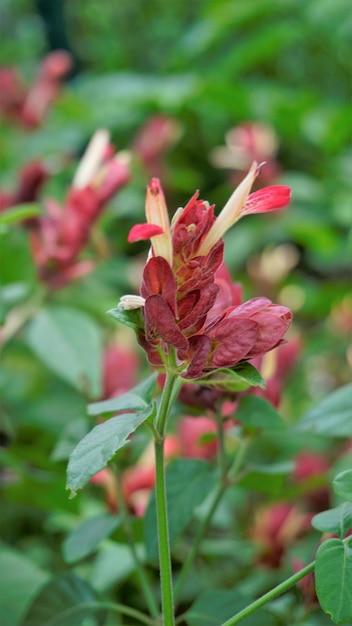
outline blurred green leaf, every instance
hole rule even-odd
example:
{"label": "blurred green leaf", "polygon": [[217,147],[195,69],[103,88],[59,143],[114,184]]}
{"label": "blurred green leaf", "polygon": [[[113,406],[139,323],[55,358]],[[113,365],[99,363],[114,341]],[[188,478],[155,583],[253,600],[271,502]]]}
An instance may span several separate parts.
{"label": "blurred green leaf", "polygon": [[30,204],[26,204],[18,205],[5,211],[0,214],[0,226],[12,224],[26,219],[40,215],[41,211],[40,206],[34,202]]}
{"label": "blurred green leaf", "polygon": [[244,427],[248,427],[281,429],[285,428],[285,424],[280,415],[268,401],[262,398],[253,395],[249,395],[241,398],[239,406],[236,410],[236,419],[242,423]]}
{"label": "blurred green leaf", "polygon": [[287,475],[293,471],[294,467],[293,463],[289,462],[284,462],[280,463],[273,463],[266,465],[249,465],[243,478],[239,481],[239,485],[248,489],[278,497],[279,495],[284,493],[285,486],[287,482]]}
{"label": "blurred green leaf", "polygon": [[332,621],[336,624],[344,624],[349,623],[352,618],[352,536],[344,541],[337,539],[330,539],[324,542],[318,549],[316,557],[315,574],[316,591],[322,609],[331,616]]}
{"label": "blurred green leaf", "polygon": [[56,374],[72,385],[81,392],[95,398],[101,394],[101,363],[102,349],[100,332],[93,320],[84,313],[78,310],[55,306],[44,308],[31,320],[26,335],[27,343],[38,357]]}
{"label": "blurred green leaf", "polygon": [[67,460],[80,440],[88,433],[88,426],[87,421],[84,417],[70,422],[66,426],[59,439],[56,443],[50,458],[54,461],[58,461]]}
{"label": "blurred green leaf", "polygon": [[18,626],[19,623],[33,598],[49,577],[49,573],[43,571],[32,561],[25,555],[3,544],[0,547],[0,592],[1,620],[4,625]]}
{"label": "blurred green leaf", "polygon": [[[100,592],[105,592],[109,590],[117,584],[121,583],[135,571],[136,565],[128,545],[114,541],[106,540],[100,549],[93,563],[89,580],[94,589]],[[142,561],[144,556],[140,548],[141,547],[138,543],[136,546],[138,556]]]}
{"label": "blurred green leaf", "polygon": [[86,520],[77,526],[65,539],[62,545],[62,549],[64,558],[67,563],[73,563],[84,558],[94,552],[97,547],[102,540],[107,538],[113,531],[121,525],[122,519],[116,516],[106,514],[93,517]]}
{"label": "blurred green leaf", "polygon": [[[215,589],[203,591],[185,614],[186,623],[190,626],[219,626],[229,619],[248,605],[250,600],[240,596],[233,590],[227,590]],[[265,623],[265,626],[270,626],[275,623],[268,613],[263,610],[259,610],[244,620],[244,624],[250,626],[257,626]]]}
{"label": "blurred green leaf", "polygon": [[297,429],[301,432],[310,432],[321,435],[335,437],[345,437],[352,436],[352,385],[347,385],[331,393],[305,414],[298,424]]}
{"label": "blurred green leaf", "polygon": [[28,234],[23,229],[17,228],[0,230],[0,255],[1,277],[1,282],[3,286],[21,283],[26,284],[28,290],[32,288],[35,283],[36,277],[36,270],[32,253],[30,248]]}
{"label": "blurred green leaf", "polygon": [[126,393],[120,396],[99,402],[89,404],[87,409],[88,415],[95,416],[110,413],[115,413],[128,410],[137,411],[145,409],[151,401],[154,390],[156,385],[157,373],[154,373],[141,383]]}
{"label": "blurred green leaf", "polygon": [[34,600],[21,625],[22,626],[66,626],[80,626],[88,616],[95,615],[99,624],[104,624],[104,611],[102,614],[96,595],[90,586],[85,582],[73,574],[68,574],[53,579],[43,588]]}
{"label": "blurred green leaf", "polygon": [[75,496],[77,490],[83,488],[90,478],[105,467],[117,451],[127,443],[128,436],[140,425],[153,414],[154,407],[150,405],[147,409],[134,413],[121,414],[106,421],[94,427],[80,442],[71,454],[68,465],[67,472],[67,487],[71,492],[71,497]]}
{"label": "blurred green leaf", "polygon": [[[216,475],[211,465],[204,461],[193,459],[179,459],[171,462],[166,471],[167,497],[168,514],[170,541],[172,542],[184,529],[190,521],[197,506],[201,504],[214,487],[216,483]],[[153,490],[144,519],[144,536],[148,560],[155,560],[158,554],[158,548],[156,526],[155,492]]]}
{"label": "blurred green leaf", "polygon": [[337,507],[317,514],[312,519],[312,523],[313,527],[322,532],[331,532],[339,535],[341,539],[343,538],[348,531],[352,529],[352,503],[346,502]]}
{"label": "blurred green leaf", "polygon": [[352,501],[352,468],[342,472],[337,475],[334,479],[332,484],[334,492],[343,499],[348,501]]}

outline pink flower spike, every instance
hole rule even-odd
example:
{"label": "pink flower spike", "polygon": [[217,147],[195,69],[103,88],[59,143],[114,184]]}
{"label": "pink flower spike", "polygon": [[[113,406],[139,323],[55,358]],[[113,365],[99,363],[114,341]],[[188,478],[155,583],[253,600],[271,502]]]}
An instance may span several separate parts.
{"label": "pink flower spike", "polygon": [[129,233],[128,238],[128,242],[131,243],[144,240],[147,240],[156,235],[163,234],[163,230],[160,226],[153,224],[146,223],[142,224],[137,224],[133,226]]}
{"label": "pink flower spike", "polygon": [[246,215],[271,211],[286,207],[289,203],[291,198],[291,191],[289,187],[283,186],[272,186],[261,189],[249,195],[240,213],[241,216]]}

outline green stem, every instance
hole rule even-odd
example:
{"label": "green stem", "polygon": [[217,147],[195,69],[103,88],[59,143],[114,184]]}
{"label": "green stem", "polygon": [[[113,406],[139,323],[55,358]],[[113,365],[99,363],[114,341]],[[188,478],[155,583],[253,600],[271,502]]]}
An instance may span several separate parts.
{"label": "green stem", "polygon": [[141,585],[145,597],[150,613],[154,617],[159,617],[159,611],[155,600],[144,568],[138,556],[136,549],[130,517],[127,509],[119,478],[118,472],[116,472],[117,476],[117,491],[118,501],[123,520],[124,528],[132,558],[135,564],[136,569]]}
{"label": "green stem", "polygon": [[155,450],[155,460],[156,480],[155,484],[156,506],[157,523],[159,555],[163,622],[164,626],[174,626],[175,622],[174,611],[173,591],[171,559],[166,492],[166,484],[165,469],[164,448],[165,434],[168,416],[182,381],[176,371],[176,363],[175,352],[170,349],[169,354],[169,363],[170,369],[167,373],[155,425],[157,433],[154,444]]}
{"label": "green stem", "polygon": [[298,572],[252,603],[247,607],[225,622],[220,626],[234,626],[270,601],[276,598],[288,590],[300,580],[313,571],[315,566],[315,560]]}
{"label": "green stem", "polygon": [[228,469],[226,461],[225,447],[224,426],[224,422],[221,416],[216,417],[218,440],[218,463],[220,471],[220,479],[223,484],[226,480],[227,471]]}
{"label": "green stem", "polygon": [[164,459],[164,438],[160,442],[155,441],[156,482],[155,488],[159,553],[161,588],[162,600],[163,622],[164,626],[174,626],[174,610],[171,561],[167,510],[166,493],[165,466]]}
{"label": "green stem", "polygon": [[212,502],[206,515],[203,519],[199,527],[192,544],[192,547],[184,563],[175,585],[175,601],[179,595],[195,559],[200,545],[205,535],[212,518],[227,488],[226,483],[219,483]]}
{"label": "green stem", "polygon": [[[175,585],[175,599],[177,599],[188,575],[197,554],[200,545],[212,520],[214,514],[223,496],[229,485],[234,483],[235,476],[241,468],[247,447],[247,442],[245,439],[239,448],[234,461],[231,467],[226,469],[225,460],[225,456],[223,430],[223,421],[220,425],[218,421],[219,439],[219,457],[220,479],[215,492],[213,500],[206,515],[203,519],[200,525],[193,541],[192,547],[185,561]],[[231,483],[227,480],[231,475]]]}
{"label": "green stem", "polygon": [[162,393],[161,400],[156,421],[156,428],[161,438],[164,438],[165,431],[167,419],[174,400],[179,390],[180,386],[182,382],[178,374],[173,372],[168,372],[166,376],[164,387]]}
{"label": "green stem", "polygon": [[83,608],[94,612],[104,609],[123,615],[126,615],[137,620],[141,623],[147,626],[155,626],[155,620],[150,618],[140,611],[118,603],[101,601],[93,602],[85,602],[76,606],[61,610],[59,614],[63,623],[76,613],[81,613]]}

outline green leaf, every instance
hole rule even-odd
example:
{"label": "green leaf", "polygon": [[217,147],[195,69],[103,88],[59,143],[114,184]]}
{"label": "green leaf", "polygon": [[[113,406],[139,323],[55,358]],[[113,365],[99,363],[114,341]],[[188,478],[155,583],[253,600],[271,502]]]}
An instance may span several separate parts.
{"label": "green leaf", "polygon": [[0,549],[0,595],[1,617],[0,621],[5,625],[17,626],[40,587],[48,580],[49,574],[41,570],[30,560],[23,554],[9,547],[2,545]]}
{"label": "green leaf", "polygon": [[236,420],[240,421],[245,427],[251,427],[279,429],[283,429],[285,424],[279,414],[267,400],[253,395],[249,395],[242,398],[236,412]]}
{"label": "green leaf", "polygon": [[352,436],[352,385],[346,385],[327,396],[316,406],[303,416],[297,427],[299,431],[308,432],[316,434],[334,437],[347,437]]}
{"label": "green leaf", "polygon": [[324,611],[331,616],[332,621],[336,624],[350,623],[352,619],[352,536],[348,540],[332,539],[325,541],[319,548],[317,552],[315,570],[316,591],[321,606]]}
{"label": "green leaf", "polygon": [[82,488],[89,481],[91,477],[104,468],[117,451],[127,443],[128,436],[151,415],[154,410],[154,406],[149,406],[143,411],[134,413],[121,414],[106,421],[93,428],[80,442],[74,450],[70,457],[67,470],[67,489],[71,490],[71,497],[75,496],[77,490]]}
{"label": "green leaf", "polygon": [[248,468],[248,472],[239,482],[240,486],[251,490],[277,497],[282,493],[286,485],[287,479],[287,475],[291,473],[294,467],[293,462],[284,462],[265,465],[250,465]]}
{"label": "green leaf", "polygon": [[74,309],[54,306],[43,309],[32,319],[27,332],[27,342],[38,357],[56,374],[80,391],[93,397],[101,395],[101,339],[98,327],[87,315]]}
{"label": "green leaf", "polygon": [[40,215],[41,211],[40,206],[35,203],[28,203],[15,206],[5,211],[0,214],[0,226],[12,224],[17,222],[26,219]]}
{"label": "green leaf", "polygon": [[346,502],[337,507],[320,513],[312,517],[312,526],[322,532],[329,532],[339,534],[340,538],[343,538],[348,531],[352,528],[352,503]]}
{"label": "green leaf", "polygon": [[[129,577],[136,570],[136,565],[129,546],[125,544],[107,539],[104,543],[97,554],[92,564],[92,568],[90,578],[90,583],[98,592],[104,592],[114,587],[119,583]],[[137,555],[142,562],[145,556],[140,549],[142,545],[136,544]]]}
{"label": "green leaf", "polygon": [[[242,598],[239,594],[232,590],[214,590],[203,591],[189,609],[184,616],[188,626],[219,626],[247,606],[249,603],[248,599]],[[273,623],[267,612],[260,610],[253,615],[247,618],[244,622],[245,626],[258,626],[258,624],[264,624],[268,626]]]}
{"label": "green leaf", "polygon": [[37,280],[37,270],[34,264],[33,253],[30,246],[28,234],[24,229],[17,228],[7,229],[0,229],[0,253],[1,283],[3,286],[12,284],[21,283],[25,284],[29,290],[34,288],[38,289]]}
{"label": "green leaf", "polygon": [[343,499],[348,501],[352,501],[352,469],[348,469],[338,474],[334,479],[332,484],[334,492]]}
{"label": "green leaf", "polygon": [[196,381],[197,383],[208,386],[212,386],[233,392],[245,390],[251,386],[258,386],[265,389],[265,382],[258,371],[249,363],[244,363],[232,368],[220,368],[201,379]]}
{"label": "green leaf", "polygon": [[89,429],[86,418],[79,418],[74,420],[66,425],[50,456],[51,460],[58,461],[68,460],[75,447],[84,436],[88,433]]}
{"label": "green leaf", "polygon": [[94,403],[89,404],[87,409],[88,415],[95,416],[110,413],[116,413],[122,411],[131,410],[136,411],[145,409],[151,401],[154,390],[156,385],[157,373],[153,373],[152,375],[128,392],[118,397]]}
{"label": "green leaf", "polygon": [[122,521],[120,517],[107,514],[102,514],[86,520],[74,529],[65,539],[63,543],[62,548],[64,558],[67,563],[72,563],[84,558],[94,552],[97,547],[102,540],[107,538],[114,530],[120,526]]}
{"label": "green leaf", "polygon": [[124,325],[131,328],[136,331],[144,328],[144,322],[142,313],[140,309],[126,310],[120,307],[115,307],[117,308],[107,311],[107,314],[114,318],[115,320]]}
{"label": "green leaf", "polygon": [[[214,487],[216,483],[216,476],[211,465],[204,461],[193,459],[180,459],[171,462],[167,469],[166,475],[170,541],[176,538],[188,524],[194,513],[195,508],[201,504]],[[156,524],[155,492],[153,490],[144,519],[144,535],[148,559],[153,560],[157,557],[158,551]]]}
{"label": "green leaf", "polygon": [[[55,578],[42,589],[32,604],[21,625],[22,626],[80,626],[87,617],[97,613],[100,609],[95,593],[89,585],[71,573],[61,577]],[[99,623],[103,623],[100,618]]]}

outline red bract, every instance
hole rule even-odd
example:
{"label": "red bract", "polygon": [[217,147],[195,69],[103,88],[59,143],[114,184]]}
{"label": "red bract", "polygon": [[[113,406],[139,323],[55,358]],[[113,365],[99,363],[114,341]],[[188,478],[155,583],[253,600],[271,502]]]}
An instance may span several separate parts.
{"label": "red bract", "polygon": [[271,187],[248,196],[252,184],[259,170],[254,163],[249,173],[225,206],[217,219],[214,215],[213,207],[206,202],[198,199],[198,193],[194,195],[185,207],[177,211],[170,225],[163,193],[159,181],[153,178],[147,190],[146,212],[148,223],[131,229],[129,241],[151,238],[152,244],[151,255],[145,266],[140,294],[145,301],[144,308],[145,330],[139,333],[139,341],[146,350],[151,363],[157,367],[163,364],[162,354],[167,355],[169,346],[174,348],[185,378],[199,378],[217,368],[234,366],[238,363],[264,354],[280,344],[291,323],[291,312],[285,307],[274,304],[266,298],[256,298],[241,305],[241,289],[231,284],[227,270],[223,266],[223,245],[222,234],[246,213],[269,211],[285,206],[289,203],[290,190],[285,187]]}
{"label": "red bract", "polygon": [[27,89],[23,84],[21,78],[15,69],[5,67],[0,69],[0,110],[9,118],[28,129],[37,128],[43,121],[50,106],[58,97],[63,79],[70,71],[72,67],[71,55],[65,50],[57,50],[47,55],[40,67],[37,75],[32,85]]}
{"label": "red bract", "polygon": [[42,186],[45,182],[49,175],[48,171],[44,165],[38,161],[32,161],[22,168],[20,172],[17,188],[11,192],[0,192],[0,212],[1,212],[13,206],[24,203],[30,203],[35,201]]}
{"label": "red bract", "polygon": [[47,214],[40,218],[38,228],[31,233],[31,240],[34,257],[42,279],[53,287],[59,287],[89,272],[94,264],[90,261],[77,262],[77,257],[87,243],[92,227],[104,208],[106,202],[123,186],[127,183],[130,177],[130,170],[124,154],[118,154],[110,157],[109,138],[107,131],[101,130],[94,135],[81,162],[72,185],[68,192],[65,202],[62,207],[53,200],[46,200]]}

